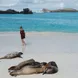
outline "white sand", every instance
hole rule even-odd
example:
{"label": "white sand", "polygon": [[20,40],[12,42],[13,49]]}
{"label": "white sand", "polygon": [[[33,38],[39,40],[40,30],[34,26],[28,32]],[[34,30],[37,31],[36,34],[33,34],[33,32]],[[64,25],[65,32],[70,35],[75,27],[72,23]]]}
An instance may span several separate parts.
{"label": "white sand", "polygon": [[44,61],[48,62],[51,61],[55,61],[57,64],[59,68],[59,69],[58,73],[50,75],[41,75],[43,74],[35,75],[29,75],[17,76],[17,78],[78,78],[78,60],[77,62],[78,56],[78,33],[63,33],[47,32],[28,32],[26,35],[26,40],[25,40],[27,44],[26,48],[23,48],[21,44],[20,35],[18,32],[12,33],[12,32],[10,33],[0,33],[0,57],[7,54],[8,53],[14,52],[17,51],[22,51],[22,47],[24,50],[24,52],[23,59],[20,59],[16,58],[18,59],[6,60],[1,60],[0,65],[0,78],[13,78],[9,75],[8,70],[8,68],[13,65],[16,65],[21,62],[25,60],[27,60],[31,58],[36,59],[34,60],[42,62]]}

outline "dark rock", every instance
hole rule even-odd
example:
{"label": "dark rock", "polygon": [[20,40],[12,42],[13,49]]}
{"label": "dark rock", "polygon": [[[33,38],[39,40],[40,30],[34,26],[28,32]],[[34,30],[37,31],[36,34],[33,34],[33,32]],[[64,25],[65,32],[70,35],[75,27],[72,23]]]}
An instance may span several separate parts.
{"label": "dark rock", "polygon": [[23,14],[33,14],[33,12],[28,8],[24,8],[26,9],[22,9],[24,10],[19,13]]}
{"label": "dark rock", "polygon": [[9,10],[3,11],[0,10],[0,14],[19,14],[19,12],[11,9],[7,9]]}
{"label": "dark rock", "polygon": [[1,10],[0,9],[0,14],[33,14],[33,12],[28,8],[24,8],[26,9],[22,9],[24,10],[19,12],[20,11],[16,11],[12,9],[9,9],[5,11]]}

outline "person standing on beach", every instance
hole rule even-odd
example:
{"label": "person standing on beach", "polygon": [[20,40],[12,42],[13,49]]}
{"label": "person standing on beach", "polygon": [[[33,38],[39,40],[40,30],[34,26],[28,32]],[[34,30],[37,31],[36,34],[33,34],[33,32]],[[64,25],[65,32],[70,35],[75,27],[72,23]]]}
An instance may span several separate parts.
{"label": "person standing on beach", "polygon": [[25,38],[25,32],[22,26],[20,28],[20,32],[22,44],[24,46],[25,45],[26,47],[26,44],[24,40]]}

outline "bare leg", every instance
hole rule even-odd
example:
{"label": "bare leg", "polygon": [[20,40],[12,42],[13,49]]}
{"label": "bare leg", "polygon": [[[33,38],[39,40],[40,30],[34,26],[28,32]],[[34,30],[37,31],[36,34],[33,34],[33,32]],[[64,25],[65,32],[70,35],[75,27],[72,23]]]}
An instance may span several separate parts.
{"label": "bare leg", "polygon": [[26,47],[26,44],[23,38],[22,41],[23,47],[25,45]]}
{"label": "bare leg", "polygon": [[26,51],[25,50],[26,43],[25,43],[24,39],[20,39],[22,40],[22,52]]}

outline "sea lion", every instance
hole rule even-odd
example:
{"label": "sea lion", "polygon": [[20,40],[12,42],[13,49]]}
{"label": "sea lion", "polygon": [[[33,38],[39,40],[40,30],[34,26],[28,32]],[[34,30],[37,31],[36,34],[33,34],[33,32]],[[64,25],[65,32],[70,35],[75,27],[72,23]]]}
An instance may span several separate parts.
{"label": "sea lion", "polygon": [[1,59],[9,59],[18,58],[16,57],[23,58],[20,56],[24,53],[20,52],[13,52],[15,53],[11,53],[6,55],[5,56],[0,58]]}
{"label": "sea lion", "polygon": [[12,76],[23,75],[35,74],[42,73],[43,72],[45,68],[38,62],[34,61],[36,60],[31,59],[26,61],[25,61],[21,63],[16,66],[13,66],[8,69],[10,72],[8,73]]}
{"label": "sea lion", "polygon": [[58,72],[58,68],[57,64],[53,61],[52,61],[50,62],[49,62],[46,68],[43,73],[43,75],[46,74],[53,74]]}

